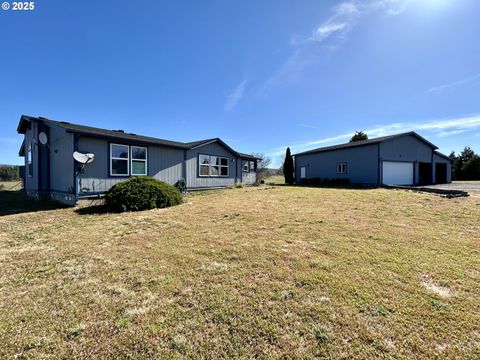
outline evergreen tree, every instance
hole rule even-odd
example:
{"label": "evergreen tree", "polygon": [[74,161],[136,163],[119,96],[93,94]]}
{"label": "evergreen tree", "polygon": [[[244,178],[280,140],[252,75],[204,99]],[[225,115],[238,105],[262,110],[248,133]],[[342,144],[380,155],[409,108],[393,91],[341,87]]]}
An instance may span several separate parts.
{"label": "evergreen tree", "polygon": [[350,142],[362,141],[363,140],[368,140],[368,135],[364,133],[361,131],[356,131],[355,133],[350,140]]}
{"label": "evergreen tree", "polygon": [[469,160],[464,163],[462,167],[462,171],[463,179],[466,180],[480,180],[480,156],[475,154],[469,159]]}
{"label": "evergreen tree", "polygon": [[291,156],[291,152],[289,147],[287,148],[283,167],[283,173],[285,178],[285,182],[290,185],[294,183],[294,166],[293,157]]}

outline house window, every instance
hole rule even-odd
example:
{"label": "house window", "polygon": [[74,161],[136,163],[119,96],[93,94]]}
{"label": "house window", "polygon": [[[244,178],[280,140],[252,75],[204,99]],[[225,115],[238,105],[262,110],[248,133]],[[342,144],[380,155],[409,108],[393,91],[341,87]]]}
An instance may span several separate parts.
{"label": "house window", "polygon": [[110,144],[110,176],[129,176],[129,146],[125,145],[115,144]]}
{"label": "house window", "polygon": [[215,156],[200,154],[199,157],[199,176],[209,176],[216,177],[220,176],[229,177],[229,159],[227,158]]}
{"label": "house window", "polygon": [[243,164],[243,172],[249,172],[249,161],[244,161]]}
{"label": "house window", "polygon": [[219,176],[219,166],[220,158],[216,156],[211,156],[210,159],[210,176]]}
{"label": "house window", "polygon": [[209,176],[210,160],[210,156],[206,155],[199,155],[199,176]]}
{"label": "house window", "polygon": [[29,144],[27,155],[27,169],[28,177],[32,177],[33,175],[33,163],[32,158],[33,160],[32,153],[32,146],[33,145]]}
{"label": "house window", "polygon": [[301,179],[305,179],[306,177],[306,168],[307,167],[304,166],[300,167],[300,177]]}
{"label": "house window", "polygon": [[250,161],[250,172],[254,172],[255,170],[255,161]]}
{"label": "house window", "polygon": [[131,146],[131,147],[131,175],[147,175],[147,147]]}
{"label": "house window", "polygon": [[229,176],[229,160],[226,158],[220,158],[220,175],[223,176]]}
{"label": "house window", "polygon": [[347,173],[347,163],[338,163],[336,166],[336,170],[337,174],[343,174]]}

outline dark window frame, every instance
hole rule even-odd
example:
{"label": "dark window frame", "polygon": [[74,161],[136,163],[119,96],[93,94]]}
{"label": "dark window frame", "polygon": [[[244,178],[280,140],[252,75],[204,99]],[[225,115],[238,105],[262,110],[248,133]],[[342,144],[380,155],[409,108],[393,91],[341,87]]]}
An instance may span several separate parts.
{"label": "dark window frame", "polygon": [[343,162],[341,163],[337,163],[336,166],[336,173],[339,174],[347,174],[347,162]]}
{"label": "dark window frame", "polygon": [[27,176],[31,178],[32,176],[33,178],[33,147],[31,143],[30,143],[28,147],[27,154]]}

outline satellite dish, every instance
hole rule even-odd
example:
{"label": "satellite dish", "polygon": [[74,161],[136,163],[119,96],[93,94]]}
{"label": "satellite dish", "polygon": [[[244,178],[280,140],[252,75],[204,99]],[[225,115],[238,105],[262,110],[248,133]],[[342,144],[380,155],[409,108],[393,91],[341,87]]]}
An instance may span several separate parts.
{"label": "satellite dish", "polygon": [[48,139],[47,135],[43,132],[40,132],[38,136],[39,141],[41,145],[46,145],[48,143]]}
{"label": "satellite dish", "polygon": [[94,161],[94,154],[90,153],[81,153],[77,151],[76,150],[73,154],[73,158],[78,162],[81,164],[88,164]]}

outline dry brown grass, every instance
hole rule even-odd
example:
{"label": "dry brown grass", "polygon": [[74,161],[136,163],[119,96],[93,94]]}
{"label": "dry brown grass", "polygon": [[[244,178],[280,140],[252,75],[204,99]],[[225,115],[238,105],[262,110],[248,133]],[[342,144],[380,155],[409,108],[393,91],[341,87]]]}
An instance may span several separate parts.
{"label": "dry brown grass", "polygon": [[19,181],[0,181],[0,190],[3,191],[17,191],[22,189],[22,184],[21,180],[17,180]]}
{"label": "dry brown grass", "polygon": [[[168,209],[119,214],[80,215],[70,208],[0,217],[0,358],[102,357],[125,358],[188,357],[192,358],[271,357],[307,358],[321,356],[333,358],[478,358],[480,354],[480,225],[480,202],[474,198],[446,199],[427,194],[388,190],[350,190],[283,187],[265,189],[261,187],[199,193],[188,197],[183,205]],[[440,289],[451,296],[440,296],[436,290]]]}

